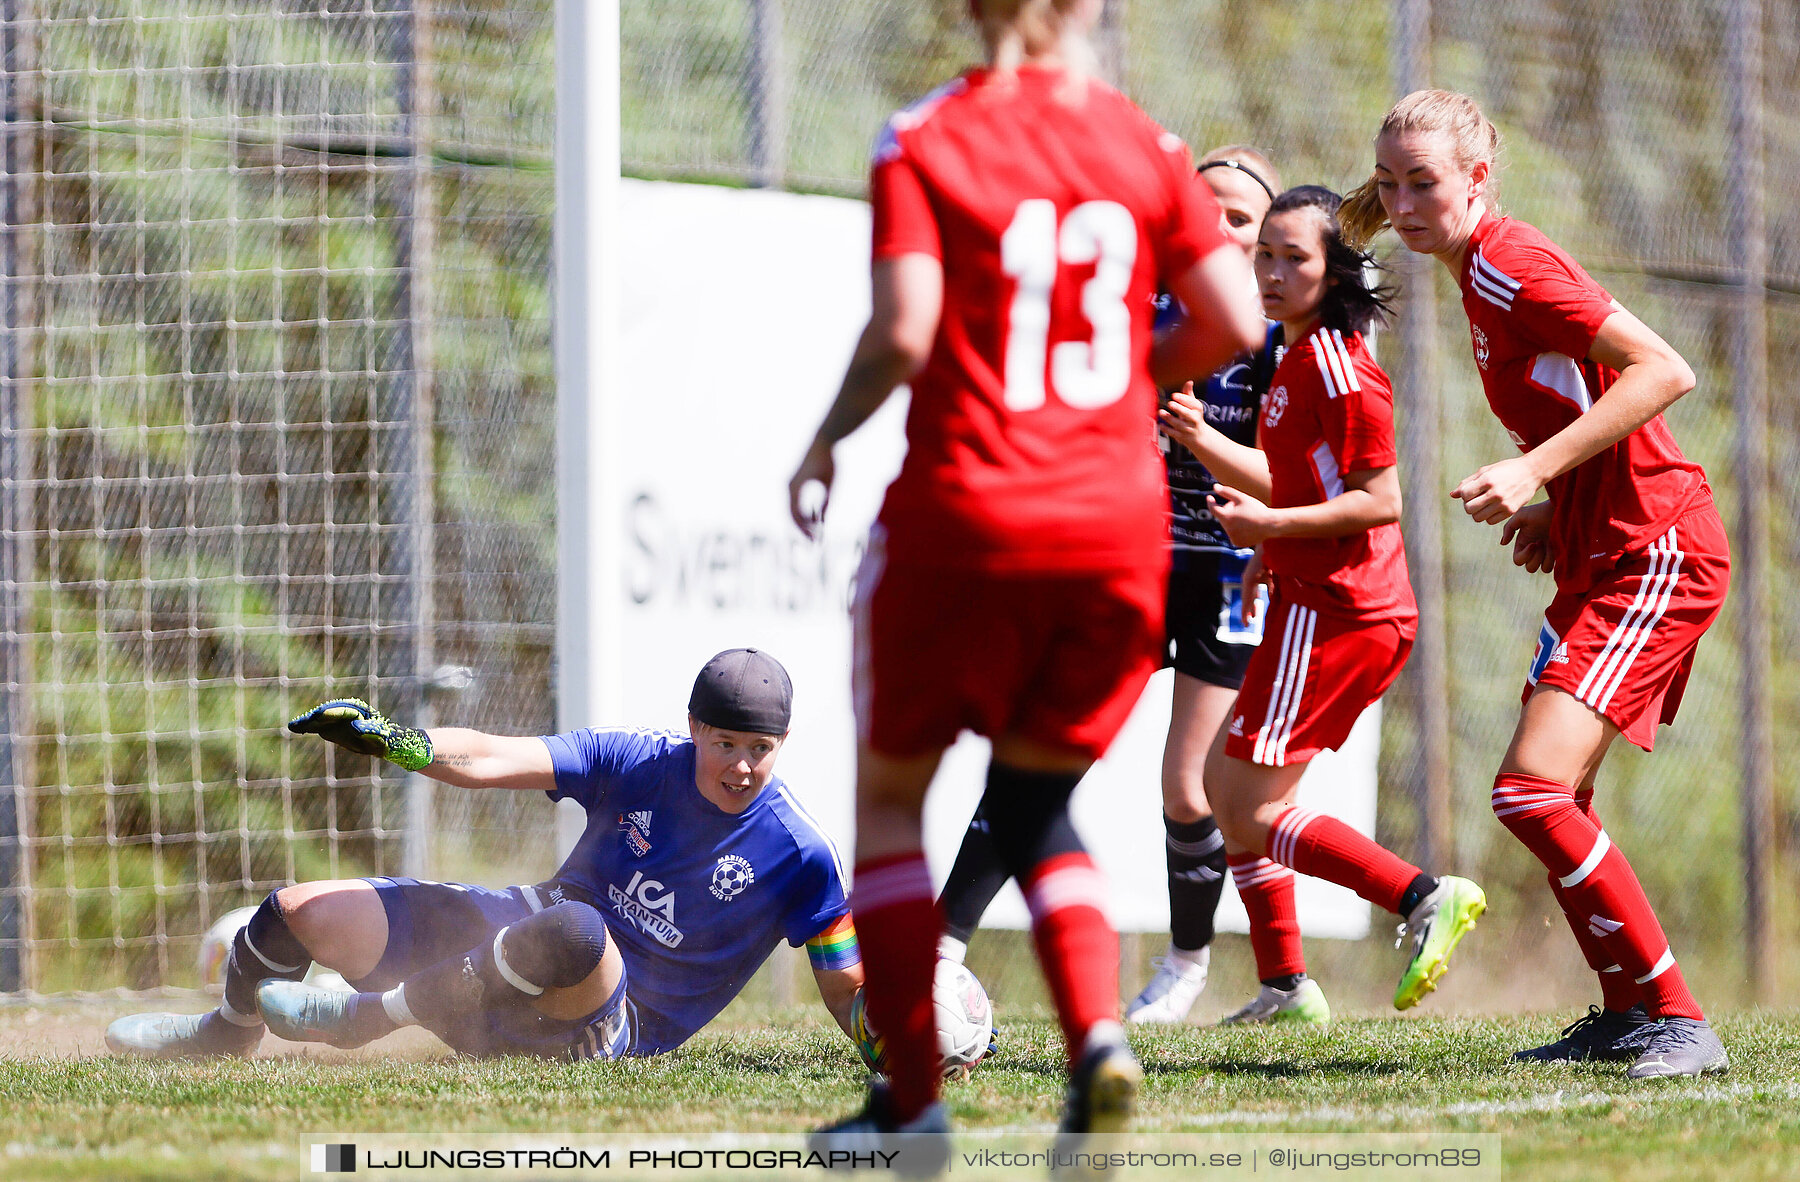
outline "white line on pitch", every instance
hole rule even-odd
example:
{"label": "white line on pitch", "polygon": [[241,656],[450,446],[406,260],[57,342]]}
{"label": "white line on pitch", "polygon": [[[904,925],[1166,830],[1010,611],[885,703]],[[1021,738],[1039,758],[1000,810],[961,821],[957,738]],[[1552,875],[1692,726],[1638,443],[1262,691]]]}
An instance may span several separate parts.
{"label": "white line on pitch", "polygon": [[1295,1122],[1402,1122],[1441,1117],[1468,1116],[1492,1116],[1611,1106],[1616,1104],[1651,1105],[1685,1102],[1728,1103],[1752,1097],[1792,1102],[1800,1099],[1800,1085],[1671,1086],[1652,1082],[1639,1091],[1624,1093],[1585,1092],[1572,1094],[1562,1091],[1510,1101],[1472,1101],[1440,1106],[1384,1107],[1360,1108],[1337,1106],[1282,1112],[1213,1113],[1182,1118],[1184,1125],[1216,1126],[1230,1124],[1268,1125]]}

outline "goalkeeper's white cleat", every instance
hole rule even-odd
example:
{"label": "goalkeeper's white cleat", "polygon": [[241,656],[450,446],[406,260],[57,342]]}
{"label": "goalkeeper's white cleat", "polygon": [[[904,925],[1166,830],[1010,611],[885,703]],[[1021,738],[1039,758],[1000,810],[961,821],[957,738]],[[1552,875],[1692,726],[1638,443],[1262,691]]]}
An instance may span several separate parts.
{"label": "goalkeeper's white cleat", "polygon": [[357,1004],[359,994],[280,979],[266,979],[258,985],[256,993],[257,1007],[270,1031],[278,1037],[292,1041],[325,1043],[343,1049],[360,1047],[391,1031],[394,1023],[379,1015],[359,1015]]}
{"label": "goalkeeper's white cleat", "polygon": [[106,1046],[115,1054],[157,1059],[175,1059],[247,1056],[255,1050],[263,1034],[263,1026],[236,1026],[214,1012],[203,1014],[148,1013],[127,1016],[111,1022],[105,1033]]}
{"label": "goalkeeper's white cleat", "polygon": [[1154,959],[1155,974],[1127,1008],[1126,1021],[1132,1024],[1175,1024],[1183,1021],[1206,986],[1208,975],[1209,949],[1203,948],[1191,958],[1177,955],[1172,945],[1167,956]]}

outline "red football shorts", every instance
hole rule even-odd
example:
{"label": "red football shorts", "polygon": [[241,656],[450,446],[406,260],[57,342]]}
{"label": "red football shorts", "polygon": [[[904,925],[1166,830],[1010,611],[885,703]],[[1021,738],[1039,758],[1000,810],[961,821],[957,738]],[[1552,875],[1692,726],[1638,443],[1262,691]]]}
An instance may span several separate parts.
{"label": "red football shorts", "polygon": [[1232,713],[1224,749],[1227,756],[1277,768],[1306,762],[1321,751],[1336,748],[1347,739],[1358,718],[1396,679],[1414,644],[1399,620],[1360,621],[1337,618],[1291,602],[1278,601],[1270,606],[1263,642],[1252,657]]}
{"label": "red football shorts", "polygon": [[1011,574],[887,564],[878,529],[858,573],[854,609],[855,701],[859,738],[884,755],[905,759],[948,747],[964,728],[989,737],[1015,735],[1099,759],[1123,725],[1164,654],[1164,569],[1065,575]]}
{"label": "red football shorts", "polygon": [[1568,692],[1616,725],[1629,742],[1647,751],[1652,749],[1657,725],[1674,721],[1701,637],[1722,609],[1729,585],[1729,546],[1723,523],[1710,500],[1685,515],[1644,551],[1626,555],[1611,572],[1582,594],[1558,593],[1547,609],[1522,697],[1527,700],[1539,685]]}

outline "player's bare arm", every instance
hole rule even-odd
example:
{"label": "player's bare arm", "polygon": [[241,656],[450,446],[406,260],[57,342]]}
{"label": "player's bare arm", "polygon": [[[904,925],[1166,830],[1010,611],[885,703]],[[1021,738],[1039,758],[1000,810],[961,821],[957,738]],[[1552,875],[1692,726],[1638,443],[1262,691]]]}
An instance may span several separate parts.
{"label": "player's bare arm", "polygon": [[1213,512],[1235,544],[1244,547],[1257,545],[1269,537],[1302,537],[1327,538],[1347,536],[1399,521],[1401,514],[1401,490],[1395,466],[1354,471],[1344,476],[1346,491],[1321,503],[1275,509],[1233,487],[1221,486],[1216,489]]}
{"label": "player's bare arm", "polygon": [[360,699],[337,699],[321,703],[290,721],[287,728],[295,734],[314,734],[352,753],[377,757],[464,789],[501,788],[548,791],[555,788],[554,769],[548,749],[538,738],[497,736],[463,728],[441,728],[425,731],[391,720]]}
{"label": "player's bare arm", "polygon": [[1544,484],[1602,452],[1645,425],[1693,388],[1696,378],[1685,360],[1660,336],[1627,311],[1616,311],[1604,321],[1587,357],[1620,372],[1618,378],[1585,413],[1525,455],[1485,466],[1462,481],[1450,495],[1463,501],[1465,512],[1478,522],[1497,525],[1525,506]]}
{"label": "player's bare arm", "polygon": [[547,791],[555,789],[555,776],[552,758],[542,739],[530,736],[499,736],[465,728],[433,728],[428,732],[435,752],[432,763],[421,770],[423,774],[446,784],[469,789],[491,788]]}
{"label": "player's bare arm", "polygon": [[814,970],[815,981],[823,1002],[837,1024],[848,1036],[851,1032],[850,1017],[852,1004],[863,983],[863,969],[859,965],[852,969],[836,971]]}
{"label": "player's bare arm", "polygon": [[[897,388],[921,369],[930,356],[942,309],[943,273],[941,261],[931,255],[911,253],[877,260],[872,267],[872,312],[851,360],[838,393],[789,483],[790,511],[797,526],[810,539],[817,537],[825,515],[835,474],[832,447],[863,424]],[[803,503],[803,490],[814,481],[823,486],[824,494],[816,503]]]}
{"label": "player's bare arm", "polygon": [[1171,283],[1171,290],[1187,314],[1153,344],[1150,365],[1152,377],[1161,388],[1170,388],[1188,380],[1203,379],[1236,356],[1257,347],[1263,340],[1265,325],[1254,295],[1255,285],[1243,250],[1234,242],[1227,242],[1206,255]]}
{"label": "player's bare arm", "polygon": [[1245,491],[1263,501],[1271,499],[1271,480],[1267,458],[1260,449],[1237,443],[1205,421],[1204,406],[1194,394],[1192,382],[1187,382],[1158,415],[1166,434],[1194,454],[1220,482]]}

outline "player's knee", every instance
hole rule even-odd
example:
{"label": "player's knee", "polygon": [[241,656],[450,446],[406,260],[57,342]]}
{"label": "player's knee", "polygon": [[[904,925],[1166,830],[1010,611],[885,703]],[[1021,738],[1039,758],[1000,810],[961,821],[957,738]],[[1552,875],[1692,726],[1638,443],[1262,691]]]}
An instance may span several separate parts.
{"label": "player's knee", "polygon": [[1240,815],[1248,814],[1248,827],[1258,832],[1266,831],[1272,829],[1282,816],[1296,806],[1288,800],[1259,801],[1247,809],[1240,809]]}
{"label": "player's knee", "polygon": [[1569,786],[1547,778],[1504,772],[1495,778],[1490,800],[1492,810],[1499,821],[1507,828],[1516,833],[1541,829],[1548,818],[1578,807],[1575,791]]}
{"label": "player's knee", "polygon": [[1165,816],[1179,824],[1192,824],[1213,816],[1213,810],[1198,775],[1193,775],[1174,785],[1166,785],[1163,800],[1163,812]]}
{"label": "player's knee", "polygon": [[599,912],[584,902],[564,901],[509,926],[501,944],[508,966],[526,981],[544,988],[567,988],[583,982],[599,965],[607,948],[608,932]]}
{"label": "player's knee", "polygon": [[1217,793],[1212,801],[1213,815],[1218,828],[1230,841],[1246,849],[1260,848],[1257,834],[1257,816],[1260,802],[1240,794],[1227,791]]}
{"label": "player's knee", "polygon": [[1069,799],[1080,777],[1069,773],[1023,771],[998,763],[991,765],[981,808],[988,820],[990,836],[1006,870],[1019,879],[1045,859],[1056,854],[1083,850],[1069,815]]}
{"label": "player's knee", "polygon": [[311,957],[305,942],[290,926],[282,890],[269,893],[234,939],[231,955],[239,970],[234,974],[250,982],[271,976],[291,978],[304,972],[310,963]]}
{"label": "player's knee", "polygon": [[262,927],[281,927],[302,945],[310,949],[331,941],[335,932],[343,926],[338,895],[330,888],[337,884],[317,882],[299,884],[271,891],[251,924],[253,935]]}
{"label": "player's knee", "polygon": [[323,917],[318,895],[304,891],[298,887],[288,887],[269,892],[259,909],[259,916],[267,920],[281,922],[300,942],[307,943],[309,931],[321,924]]}

